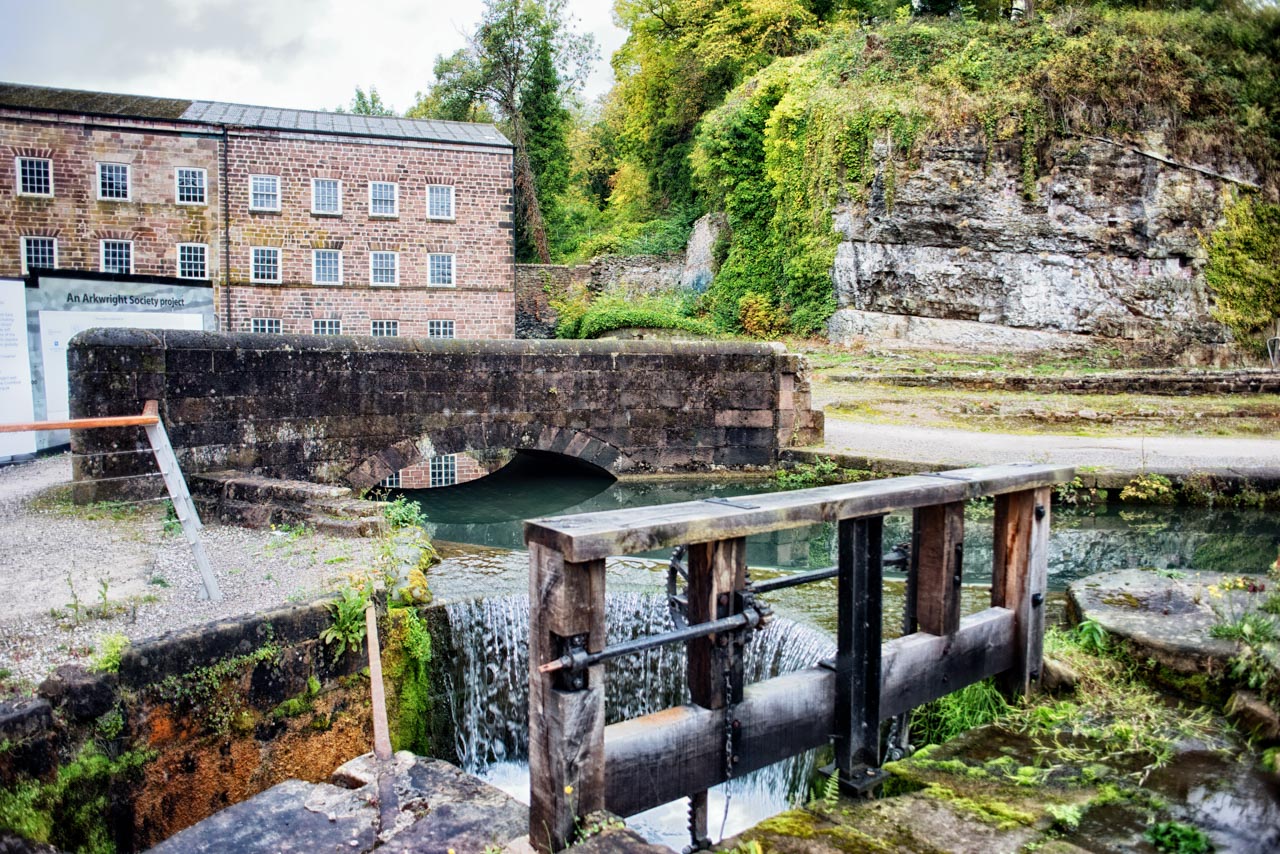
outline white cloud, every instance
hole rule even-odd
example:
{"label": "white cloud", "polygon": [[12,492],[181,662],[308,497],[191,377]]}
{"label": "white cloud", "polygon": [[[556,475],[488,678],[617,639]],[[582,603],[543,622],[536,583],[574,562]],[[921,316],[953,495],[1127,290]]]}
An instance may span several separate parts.
{"label": "white cloud", "polygon": [[[0,30],[0,80],[72,88],[245,103],[304,109],[331,109],[350,100],[356,87],[376,86],[383,100],[401,111],[412,104],[416,92],[428,88],[435,56],[457,51],[481,15],[483,0],[453,0],[447,4],[411,0],[261,0],[251,3],[240,0],[0,0],[5,27]],[[593,32],[602,55],[586,87],[589,100],[607,90],[613,79],[607,58],[626,36],[612,24],[611,3],[594,0],[571,0],[569,5],[581,31]]]}

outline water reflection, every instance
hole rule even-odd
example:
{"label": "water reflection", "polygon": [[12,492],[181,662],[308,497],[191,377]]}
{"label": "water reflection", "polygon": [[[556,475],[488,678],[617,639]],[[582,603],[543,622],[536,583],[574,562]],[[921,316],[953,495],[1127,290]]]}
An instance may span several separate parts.
{"label": "water reflection", "polygon": [[[492,476],[458,486],[404,493],[421,504],[434,539],[504,549],[524,549],[522,519],[546,516],[747,495],[778,490],[771,478],[741,479],[672,478],[660,480],[616,481],[598,469],[568,465],[566,456],[519,453],[511,463]],[[1280,540],[1280,515],[1248,510],[1119,505],[1103,507],[1091,512],[1055,512],[1049,551],[1050,588],[1061,590],[1073,579],[1105,570],[1141,566],[1263,574],[1276,558]],[[747,561],[752,567],[799,570],[829,566],[835,561],[835,526],[827,524],[777,531],[747,539]],[[989,580],[993,556],[991,508],[989,503],[971,505],[966,514],[965,579],[978,584]],[[910,514],[888,516],[884,538],[887,546],[910,540]]]}

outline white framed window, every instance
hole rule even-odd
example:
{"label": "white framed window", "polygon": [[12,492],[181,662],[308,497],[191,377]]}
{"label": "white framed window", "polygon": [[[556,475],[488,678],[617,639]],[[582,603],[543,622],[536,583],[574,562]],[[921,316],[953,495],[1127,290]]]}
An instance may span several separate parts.
{"label": "white framed window", "polygon": [[25,274],[36,268],[47,269],[53,269],[57,267],[57,239],[52,237],[24,236],[21,240],[22,272]]}
{"label": "white framed window", "polygon": [[455,219],[454,208],[454,187],[450,185],[427,185],[427,215],[429,219],[450,220]]}
{"label": "white framed window", "polygon": [[343,271],[342,254],[341,250],[325,249],[313,250],[313,284],[336,285],[341,285],[343,280]]}
{"label": "white framed window", "polygon": [[398,217],[398,184],[391,182],[376,182],[370,182],[369,189],[370,217]]}
{"label": "white framed window", "polygon": [[39,158],[17,157],[16,162],[16,173],[18,180],[18,191],[20,195],[53,197],[54,193],[52,173],[52,161],[47,158]]}
{"label": "white framed window", "polygon": [[267,318],[255,317],[251,319],[251,332],[255,333],[272,334],[278,334],[282,332],[282,321],[278,318]]}
{"label": "white framed window", "polygon": [[381,481],[379,482],[379,486],[385,488],[391,488],[396,489],[401,488],[401,471],[396,471],[389,475]]}
{"label": "white framed window", "polygon": [[320,335],[339,335],[342,331],[340,319],[315,319],[313,322],[313,334]]}
{"label": "white framed window", "polygon": [[177,244],[177,274],[179,278],[192,279],[208,279],[208,246],[203,244]]}
{"label": "white framed window", "polygon": [[281,283],[281,249],[272,247],[251,247],[251,282],[260,283]]}
{"label": "white framed window", "polygon": [[372,285],[398,285],[399,281],[398,270],[398,253],[394,252],[376,251],[370,253],[370,281]]}
{"label": "white framed window", "polygon": [[433,253],[428,256],[428,284],[432,286],[440,286],[451,287],[455,285],[454,266],[454,254]]}
{"label": "white framed window", "polygon": [[371,335],[374,337],[398,337],[398,320],[371,320]]}
{"label": "white framed window", "polygon": [[129,240],[100,240],[100,271],[106,273],[129,274],[133,273],[132,254],[133,241]]}
{"label": "white framed window", "polygon": [[429,487],[434,488],[457,484],[457,474],[456,455],[441,455],[431,457],[429,463]]}
{"label": "white framed window", "polygon": [[263,211],[281,211],[280,184],[279,176],[266,175],[250,175],[250,210]]}
{"label": "white framed window", "polygon": [[97,163],[98,191],[97,199],[109,201],[128,201],[130,197],[130,166],[126,164],[112,163]]}
{"label": "white framed window", "polygon": [[312,213],[326,215],[342,215],[341,181],[337,179],[312,178]]}
{"label": "white framed window", "polygon": [[176,167],[175,172],[175,199],[177,204],[184,205],[205,205],[207,201],[206,193],[207,179],[207,172],[204,168],[184,167]]}
{"label": "white framed window", "polygon": [[455,338],[455,320],[427,320],[427,337],[437,339],[451,339]]}

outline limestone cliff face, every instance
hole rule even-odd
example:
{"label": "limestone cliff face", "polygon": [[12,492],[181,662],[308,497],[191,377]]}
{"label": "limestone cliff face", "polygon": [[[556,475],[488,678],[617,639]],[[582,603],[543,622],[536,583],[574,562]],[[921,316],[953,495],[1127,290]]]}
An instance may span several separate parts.
{"label": "limestone cliff face", "polygon": [[[1224,340],[1225,332],[1210,316],[1212,303],[1201,272],[1204,254],[1199,237],[1214,230],[1223,208],[1223,181],[1195,170],[1175,167],[1121,146],[1088,139],[1053,142],[1043,157],[1033,201],[1023,193],[1021,146],[1014,142],[989,152],[981,135],[976,134],[925,148],[917,165],[892,161],[880,150],[877,176],[864,202],[844,203],[835,211],[834,224],[841,236],[833,273],[839,308],[927,317],[973,320],[1024,328],[1126,338],[1211,342]],[[843,314],[838,311],[831,322],[832,337],[839,337]],[[1162,151],[1158,137],[1143,145],[1148,150]]]}

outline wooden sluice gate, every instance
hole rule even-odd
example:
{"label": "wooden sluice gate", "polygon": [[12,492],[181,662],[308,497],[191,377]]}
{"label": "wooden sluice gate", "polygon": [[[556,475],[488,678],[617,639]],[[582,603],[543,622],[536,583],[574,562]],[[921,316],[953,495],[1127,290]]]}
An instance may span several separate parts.
{"label": "wooden sluice gate", "polygon": [[[540,851],[558,851],[573,841],[577,820],[601,808],[625,817],[683,797],[691,797],[691,832],[699,841],[706,838],[706,791],[716,784],[832,742],[843,787],[862,792],[881,778],[881,723],[987,677],[996,677],[1006,697],[1022,697],[1039,678],[1043,633],[1051,486],[1072,479],[1074,469],[1049,465],[1009,464],[783,492],[527,521],[524,535],[530,551],[530,655],[529,756],[531,790],[530,840]],[[743,685],[743,648],[749,633],[769,618],[769,610],[755,598],[771,589],[836,576],[837,652],[834,661],[751,685]],[[673,597],[686,617],[674,632],[605,648],[605,558],[687,545],[687,590]],[[605,661],[674,641],[687,643],[690,703],[605,727]],[[750,535],[820,523],[837,524],[838,560],[835,569],[750,585],[744,539]],[[965,501],[995,496],[991,607],[960,618]],[[882,644],[883,519],[888,513],[913,510],[904,636]]]}

